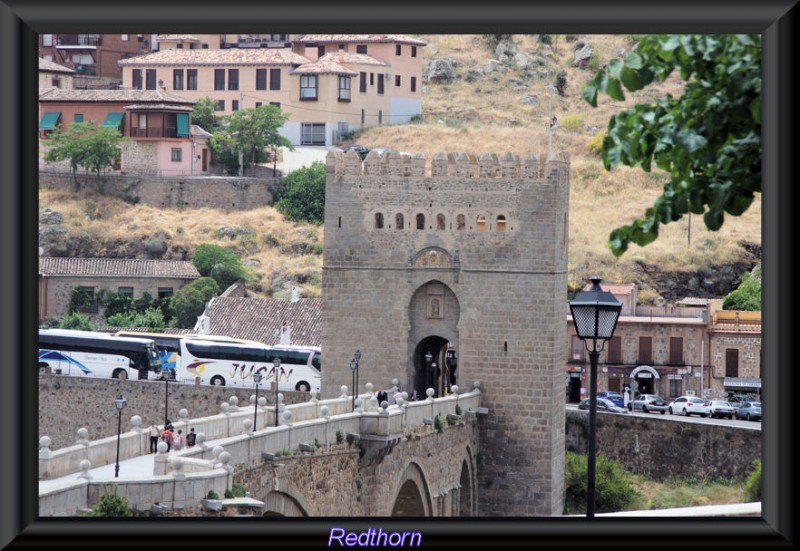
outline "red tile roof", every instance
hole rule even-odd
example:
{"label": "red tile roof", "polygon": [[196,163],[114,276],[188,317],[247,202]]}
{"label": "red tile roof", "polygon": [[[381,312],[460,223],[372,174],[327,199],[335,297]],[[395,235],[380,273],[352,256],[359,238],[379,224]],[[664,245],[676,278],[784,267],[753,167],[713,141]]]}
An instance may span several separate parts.
{"label": "red tile roof", "polygon": [[138,259],[81,258],[63,257],[39,257],[39,273],[48,276],[71,276],[116,277],[161,278],[194,279],[201,276],[191,262],[185,261]]}
{"label": "red tile roof", "polygon": [[124,102],[129,104],[140,103],[165,103],[193,105],[195,100],[190,99],[165,93],[159,90],[133,90],[129,89],[103,90],[63,89],[52,88],[42,92],[40,90],[39,102]]}
{"label": "red tile roof", "polygon": [[414,38],[407,35],[395,34],[307,34],[292,42],[306,43],[310,42],[321,43],[329,42],[346,43],[351,43],[355,42],[364,43],[396,43],[425,46],[428,42]]}
{"label": "red tile roof", "polygon": [[319,61],[331,61],[343,65],[352,64],[387,66],[390,66],[387,64],[366,54],[361,54],[342,51],[337,51],[335,52],[328,53],[319,58]]}
{"label": "red tile roof", "polygon": [[120,60],[117,64],[122,67],[131,67],[182,66],[235,66],[239,65],[266,66],[302,65],[310,60],[285,48],[229,49],[182,49],[173,48]]}
{"label": "red tile roof", "polygon": [[351,76],[358,76],[359,73],[351,70],[335,62],[322,58],[318,61],[307,63],[293,70],[290,74],[331,74]]}
{"label": "red tile roof", "polygon": [[39,71],[46,72],[52,72],[74,74],[75,72],[74,70],[68,67],[60,65],[51,61],[39,57]]}

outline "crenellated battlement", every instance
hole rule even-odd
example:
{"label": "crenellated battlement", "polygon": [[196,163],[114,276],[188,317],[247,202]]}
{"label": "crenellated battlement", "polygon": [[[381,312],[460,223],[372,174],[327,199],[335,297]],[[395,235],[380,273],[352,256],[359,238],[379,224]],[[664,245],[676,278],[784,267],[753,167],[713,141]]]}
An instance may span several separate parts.
{"label": "crenellated battlement", "polygon": [[562,151],[553,153],[550,157],[529,153],[522,158],[509,152],[499,156],[494,153],[485,153],[478,156],[464,152],[454,153],[437,153],[429,160],[421,153],[412,154],[391,152],[381,155],[373,151],[362,161],[358,153],[354,151],[345,152],[332,150],[326,156],[327,174],[334,176],[375,176],[431,178],[439,177],[517,179],[536,180],[544,178],[551,170],[560,170],[569,165],[569,155]]}

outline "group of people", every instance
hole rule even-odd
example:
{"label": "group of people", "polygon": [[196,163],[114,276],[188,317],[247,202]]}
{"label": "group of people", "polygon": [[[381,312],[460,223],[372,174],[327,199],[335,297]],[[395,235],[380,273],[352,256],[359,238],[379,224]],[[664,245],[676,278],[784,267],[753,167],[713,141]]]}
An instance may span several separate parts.
{"label": "group of people", "polygon": [[182,429],[175,430],[171,422],[167,419],[163,430],[159,430],[155,423],[151,424],[149,429],[150,445],[150,449],[149,453],[156,453],[158,442],[163,441],[167,443],[167,452],[174,450],[177,451],[182,449],[184,445],[188,448],[194,447],[196,440],[196,435],[192,427],[189,432],[184,438]]}

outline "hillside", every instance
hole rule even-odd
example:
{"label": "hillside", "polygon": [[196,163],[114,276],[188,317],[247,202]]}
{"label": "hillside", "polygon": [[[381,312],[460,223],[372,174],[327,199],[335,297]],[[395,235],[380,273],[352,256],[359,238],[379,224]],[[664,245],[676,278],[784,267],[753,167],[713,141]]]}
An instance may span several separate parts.
{"label": "hillside", "polygon": [[[636,282],[641,288],[639,296],[644,303],[658,304],[688,296],[720,296],[729,292],[761,256],[761,196],[742,217],[729,219],[719,232],[708,232],[699,216],[663,227],[658,241],[644,248],[633,246],[618,260],[605,245],[611,229],[639,217],[660,193],[664,176],[623,167],[606,173],[599,157],[588,146],[605,127],[610,114],[639,102],[650,101],[666,93],[681,94],[678,81],[651,86],[619,103],[602,97],[596,110],[581,98],[582,85],[593,76],[593,69],[634,46],[635,36],[552,35],[551,44],[544,44],[537,36],[518,36],[492,44],[480,35],[424,35],[429,45],[422,50],[426,66],[432,60],[448,60],[454,71],[453,81],[423,82],[423,115],[414,124],[378,127],[353,136],[351,141],[371,147],[383,146],[431,156],[438,152],[545,153],[550,139],[552,148],[567,150],[571,159],[569,279],[572,290],[582,285],[590,274],[599,274],[609,283]],[[57,255],[189,259],[198,243],[216,243],[237,251],[256,276],[249,287],[254,296],[287,296],[291,285],[300,286],[302,296],[320,296],[323,228],[289,223],[272,207],[242,212],[224,212],[211,209],[187,210],[162,210],[143,205],[132,205],[112,197],[41,190],[40,209],[49,208],[62,214],[66,233],[44,236],[47,253]],[[576,51],[587,44],[595,54],[585,69],[572,66]],[[562,96],[553,87],[560,70],[566,78]],[[550,116],[558,119],[548,138]]]}

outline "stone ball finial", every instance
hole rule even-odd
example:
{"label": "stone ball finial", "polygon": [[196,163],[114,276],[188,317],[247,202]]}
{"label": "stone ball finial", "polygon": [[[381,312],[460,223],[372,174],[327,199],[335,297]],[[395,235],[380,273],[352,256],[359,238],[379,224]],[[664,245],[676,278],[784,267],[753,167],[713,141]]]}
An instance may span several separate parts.
{"label": "stone ball finial", "polygon": [[227,465],[230,461],[232,457],[230,453],[226,451],[224,451],[219,454],[218,458],[220,462],[224,465]]}
{"label": "stone ball finial", "polygon": [[283,414],[283,417],[286,422],[289,422],[291,419],[293,415],[292,411],[287,409]]}
{"label": "stone ball finial", "polygon": [[357,408],[358,408],[362,407],[363,403],[363,400],[360,398],[356,398],[354,402],[356,407]]}
{"label": "stone ball finial", "polygon": [[169,463],[173,471],[180,471],[184,465],[184,462],[182,458],[178,456],[173,456],[168,459],[168,463]]}
{"label": "stone ball finial", "polygon": [[231,396],[229,399],[229,404],[234,407],[238,406],[239,401],[238,397],[234,396]]}
{"label": "stone ball finial", "polygon": [[278,393],[277,398],[279,403],[281,403],[284,401],[284,397],[283,393]]}
{"label": "stone ball finial", "polygon": [[316,401],[318,398],[318,396],[319,392],[315,390],[311,390],[309,393],[312,401]]}
{"label": "stone ball finial", "polygon": [[227,402],[223,402],[220,407],[223,413],[228,413],[228,412],[230,408],[229,404]]}
{"label": "stone ball finial", "polygon": [[328,416],[329,412],[329,407],[326,405],[320,407],[320,414],[323,416]]}
{"label": "stone ball finial", "polygon": [[426,390],[426,394],[429,398],[433,398],[435,392],[433,388],[429,388]]}
{"label": "stone ball finial", "polygon": [[452,385],[451,387],[451,391],[452,393],[457,395],[459,391],[459,387],[456,385]]}
{"label": "stone ball finial", "polygon": [[256,400],[256,396],[255,394],[251,394],[249,397],[249,403],[251,404],[255,404]]}
{"label": "stone ball finial", "polygon": [[135,428],[137,428],[141,425],[142,421],[142,419],[139,415],[135,415],[131,417],[130,421],[131,425]]}
{"label": "stone ball finial", "polygon": [[365,387],[368,392],[372,392],[374,386],[371,382],[367,382],[369,383],[366,383]]}
{"label": "stone ball finial", "polygon": [[393,386],[398,386],[400,381],[399,380],[398,378],[393,378],[392,381]]}
{"label": "stone ball finial", "polygon": [[388,401],[385,400],[381,402],[380,406],[384,412],[388,409],[389,405]]}
{"label": "stone ball finial", "polygon": [[167,452],[168,448],[168,444],[167,443],[163,441],[159,441],[157,444],[157,451],[159,454],[163,454]]}
{"label": "stone ball finial", "polygon": [[44,436],[39,439],[39,445],[41,448],[45,448],[49,447],[52,441],[50,437],[48,436]]}
{"label": "stone ball finial", "polygon": [[405,401],[407,401],[409,396],[407,391],[403,391],[401,394],[402,399]]}
{"label": "stone ball finial", "polygon": [[180,409],[178,413],[180,419],[185,420],[188,418],[189,414],[187,409],[183,408],[181,409]]}
{"label": "stone ball finial", "polygon": [[396,398],[395,402],[398,407],[402,407],[405,401],[402,397],[403,396]]}
{"label": "stone ball finial", "polygon": [[196,437],[196,443],[199,445],[204,446],[207,440],[206,434],[202,433],[198,433]]}
{"label": "stone ball finial", "polygon": [[212,455],[216,458],[218,458],[220,454],[225,450],[222,446],[216,445],[212,450]]}
{"label": "stone ball finial", "polygon": [[479,389],[481,386],[481,382],[480,380],[476,380],[475,382],[474,380],[473,386],[475,389]]}
{"label": "stone ball finial", "polygon": [[266,406],[267,402],[267,401],[266,397],[262,396],[258,398],[258,405],[264,407],[262,406]]}
{"label": "stone ball finial", "polygon": [[84,440],[88,438],[88,431],[89,430],[84,427],[78,428],[77,435],[79,438]]}
{"label": "stone ball finial", "polygon": [[348,387],[345,385],[343,385],[340,387],[341,397],[347,397],[348,395]]}
{"label": "stone ball finial", "polygon": [[79,466],[80,470],[85,472],[90,470],[91,468],[91,463],[88,459],[84,459],[80,461]]}
{"label": "stone ball finial", "polygon": [[243,420],[243,427],[246,432],[250,432],[251,431],[253,426],[253,422],[250,418]]}

